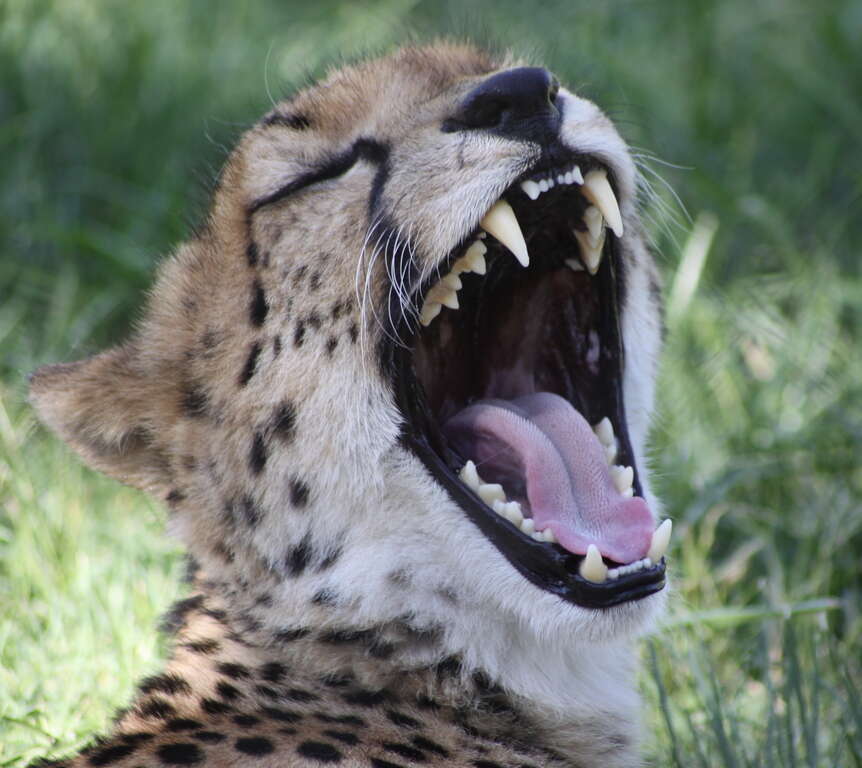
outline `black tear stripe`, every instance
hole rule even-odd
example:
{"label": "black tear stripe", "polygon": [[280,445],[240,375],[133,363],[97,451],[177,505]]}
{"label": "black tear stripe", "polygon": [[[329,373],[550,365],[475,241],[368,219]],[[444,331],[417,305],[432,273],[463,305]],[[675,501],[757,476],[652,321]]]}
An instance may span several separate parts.
{"label": "black tear stripe", "polygon": [[347,150],[328,159],[317,169],[301,175],[286,184],[276,191],[253,202],[248,210],[249,218],[262,208],[277,202],[311,185],[335,178],[345,173],[359,160],[365,160],[378,166],[369,198],[369,213],[376,211],[389,173],[389,146],[369,138],[360,138]]}

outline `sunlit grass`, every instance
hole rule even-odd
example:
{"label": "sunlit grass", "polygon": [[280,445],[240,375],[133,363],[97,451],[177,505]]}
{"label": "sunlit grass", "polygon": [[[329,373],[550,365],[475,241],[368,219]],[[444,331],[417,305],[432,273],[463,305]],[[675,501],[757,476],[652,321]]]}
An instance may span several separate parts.
{"label": "sunlit grass", "polygon": [[[163,649],[155,630],[158,616],[180,592],[181,552],[163,535],[163,512],[146,498],[83,469],[71,453],[36,427],[24,401],[24,375],[38,364],[79,358],[125,335],[158,257],[184,237],[199,218],[220,164],[237,135],[286,90],[346,55],[387,46],[410,31],[467,33],[533,53],[606,109],[637,150],[656,193],[647,210],[668,287],[668,343],[661,376],[654,451],[655,484],[676,524],[672,549],[674,601],[667,622],[642,648],[648,751],[655,766],[862,766],[862,708],[859,661],[862,656],[862,338],[862,215],[862,107],[862,10],[851,0],[814,6],[801,0],[633,4],[547,1],[529,9],[511,0],[472,3],[389,0],[375,4],[338,2],[233,4],[64,0],[8,0],[0,5],[0,323],[0,768],[79,746],[104,727],[140,676],[157,667]],[[655,171],[671,183],[690,211],[688,218]],[[685,169],[646,158],[654,154]]]}

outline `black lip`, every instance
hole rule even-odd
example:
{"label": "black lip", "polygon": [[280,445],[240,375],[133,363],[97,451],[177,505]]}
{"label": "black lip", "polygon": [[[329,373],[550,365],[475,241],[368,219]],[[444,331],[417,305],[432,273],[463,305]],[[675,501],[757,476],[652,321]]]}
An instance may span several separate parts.
{"label": "black lip", "polygon": [[[424,393],[413,372],[412,361],[416,330],[405,323],[399,334],[408,343],[389,347],[395,380],[396,402],[405,418],[401,440],[417,456],[487,538],[525,578],[538,587],[578,606],[593,609],[605,609],[624,603],[643,599],[663,589],[665,582],[665,560],[643,570],[601,583],[590,582],[579,575],[578,570],[583,558],[558,546],[533,540],[494,512],[457,477],[465,460],[451,450],[433,426],[433,419],[425,406]],[[621,373],[623,367],[623,354],[618,318],[619,295],[624,289],[624,271],[616,238],[609,235],[602,265],[593,279],[601,282],[600,289],[610,300],[603,303],[604,325],[608,332],[601,364]],[[619,462],[634,466],[634,457],[627,430],[622,392],[622,376],[609,376],[613,383],[598,401],[590,403],[595,414],[583,414],[594,422],[607,413],[615,413],[623,424],[614,424],[619,444]],[[642,488],[636,472],[634,484],[634,493],[642,497]],[[542,170],[533,167],[530,176]]]}

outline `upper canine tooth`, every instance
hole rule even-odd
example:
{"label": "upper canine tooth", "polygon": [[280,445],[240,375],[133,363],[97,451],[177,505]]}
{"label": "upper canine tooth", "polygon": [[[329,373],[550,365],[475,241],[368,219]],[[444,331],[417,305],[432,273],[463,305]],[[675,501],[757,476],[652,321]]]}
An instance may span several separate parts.
{"label": "upper canine tooth", "polygon": [[580,565],[579,572],[582,578],[595,583],[601,583],[605,581],[607,577],[608,569],[604,563],[601,555],[598,549],[593,543],[588,546],[587,554]]}
{"label": "upper canine tooth", "polygon": [[672,532],[672,521],[668,518],[654,531],[649,549],[646,556],[652,563],[658,563],[666,552]]}
{"label": "upper canine tooth", "polygon": [[535,201],[541,193],[540,187],[535,181],[529,180],[525,180],[520,185],[525,194],[532,200]]}
{"label": "upper canine tooth", "polygon": [[492,235],[510,250],[524,267],[529,266],[529,257],[524,237],[512,208],[504,199],[497,201],[485,215],[480,223],[481,227]]}
{"label": "upper canine tooth", "polygon": [[623,223],[617,200],[607,179],[606,171],[601,169],[588,172],[584,180],[582,191],[585,197],[599,209],[608,223],[608,225],[617,237],[621,237],[623,233]]}

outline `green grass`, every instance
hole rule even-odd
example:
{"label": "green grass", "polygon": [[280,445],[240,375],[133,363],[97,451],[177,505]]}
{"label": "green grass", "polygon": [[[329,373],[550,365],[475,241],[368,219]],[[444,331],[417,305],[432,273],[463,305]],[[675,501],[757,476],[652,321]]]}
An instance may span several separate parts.
{"label": "green grass", "polygon": [[[668,286],[668,345],[660,385],[654,459],[656,483],[675,522],[673,611],[666,624],[643,647],[648,753],[656,766],[862,766],[862,462],[862,215],[862,102],[862,7],[852,0],[816,4],[794,0],[639,2],[516,2],[430,3],[401,0],[373,3],[123,3],[118,0],[6,0],[0,3],[0,457],[0,768],[83,744],[128,697],[135,679],[159,665],[158,616],[180,592],[181,553],[163,534],[163,512],[144,497],[84,470],[67,451],[37,428],[24,403],[24,374],[40,363],[78,358],[123,337],[138,308],[156,259],[187,234],[204,209],[209,188],[230,144],[277,96],[343,58],[383,48],[411,34],[465,33],[537,54],[569,82],[604,105],[633,145],[683,169],[648,161],[657,196],[648,209]],[[667,179],[692,214],[689,220],[653,171]]]}

